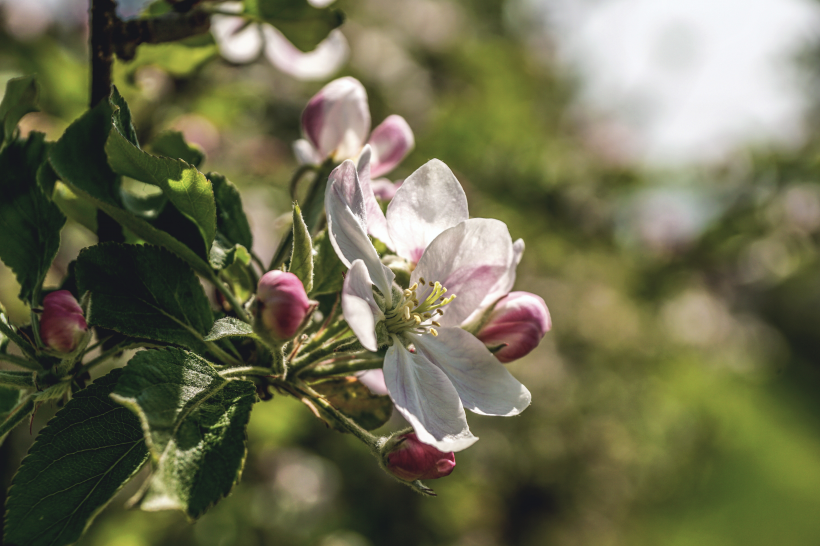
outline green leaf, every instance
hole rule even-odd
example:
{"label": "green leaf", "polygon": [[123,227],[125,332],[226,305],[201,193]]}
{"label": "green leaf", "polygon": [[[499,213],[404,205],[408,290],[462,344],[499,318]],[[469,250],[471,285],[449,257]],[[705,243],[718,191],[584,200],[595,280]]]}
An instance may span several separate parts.
{"label": "green leaf", "polygon": [[291,258],[289,266],[289,271],[295,274],[302,282],[307,293],[311,292],[313,288],[314,267],[313,250],[313,246],[307,225],[305,223],[298,205],[294,204],[293,213],[293,246]]}
{"label": "green leaf", "polygon": [[203,339],[214,321],[209,303],[198,278],[188,266],[170,252],[156,246],[104,243],[81,250],[75,269],[79,293],[91,292],[89,311],[86,318],[89,324],[116,331],[134,337],[181,345],[199,352],[206,351]]}
{"label": "green leaf", "polygon": [[74,194],[100,209],[124,227],[145,241],[167,248],[183,259],[200,274],[212,279],[213,273],[208,263],[193,250],[170,234],[155,227],[145,220],[121,208],[119,183],[117,175],[109,167],[104,148],[112,125],[112,109],[108,101],[102,101],[71,124],[60,139],[52,146],[49,155],[50,163],[64,184],[68,186]]}
{"label": "green leaf", "polygon": [[255,279],[250,266],[251,258],[250,254],[243,246],[238,244],[231,248],[227,249],[222,245],[226,244],[219,233],[211,250],[210,261],[213,267],[220,270],[220,277],[227,283],[238,300],[243,303],[247,301],[253,293],[255,288]]}
{"label": "green leaf", "polygon": [[172,43],[158,44],[141,44],[133,60],[126,63],[116,62],[114,70],[116,81],[118,76],[129,79],[133,79],[133,75],[142,67],[151,65],[156,66],[175,77],[183,77],[191,75],[204,64],[218,55],[218,48],[210,35],[206,35],[207,41],[198,37]]}
{"label": "green leaf", "polygon": [[304,52],[312,51],[334,29],[340,26],[344,21],[344,15],[341,11],[330,8],[317,8],[312,6],[305,0],[245,0],[245,13],[255,18],[273,25],[292,43],[298,48]]}
{"label": "green leaf", "polygon": [[257,338],[258,337],[254,332],[252,326],[238,319],[231,317],[227,317],[216,321],[210,331],[205,338],[206,341],[216,341],[224,338],[247,337]]}
{"label": "green leaf", "polygon": [[112,109],[112,121],[115,129],[133,145],[139,148],[139,144],[136,130],[133,124],[131,112],[125,100],[119,92],[116,86],[112,86],[112,90],[109,99]]}
{"label": "green leaf", "polygon": [[150,149],[154,154],[182,160],[198,168],[205,159],[204,151],[198,146],[194,144],[190,144],[186,142],[182,133],[178,131],[165,131],[154,138],[150,145]]}
{"label": "green leaf", "polygon": [[110,167],[118,174],[158,186],[182,214],[196,225],[200,232],[206,249],[210,248],[216,233],[216,208],[213,190],[210,181],[194,167],[181,160],[151,155],[139,149],[117,130],[111,130],[105,148]]}
{"label": "green leaf", "polygon": [[4,543],[9,546],[60,546],[75,543],[94,518],[141,467],[148,457],[139,420],[127,409],[115,403],[109,396],[123,371],[118,369],[97,380],[89,387],[80,391],[63,407],[40,433],[13,480],[7,504]]}
{"label": "green leaf", "polygon": [[229,492],[240,477],[246,454],[246,427],[255,398],[255,385],[247,381],[229,381],[221,377],[208,362],[193,354],[180,349],[141,351],[128,363],[112,397],[135,412],[140,418],[155,468],[149,487],[141,505],[144,510],[180,509],[192,518],[197,518]]}
{"label": "green leaf", "polygon": [[[350,376],[327,379],[311,385],[314,390],[325,397],[331,404],[366,430],[374,430],[386,424],[392,415],[393,404],[389,396],[373,394],[364,384],[355,377]],[[347,432],[347,428],[342,428],[341,432]]]}
{"label": "green leaf", "polygon": [[14,137],[20,119],[28,113],[38,111],[37,104],[39,90],[34,76],[26,76],[12,79],[7,82],[4,96],[0,105],[0,119],[3,125],[3,132],[0,139],[0,145],[8,145]]}
{"label": "green leaf", "polygon": [[41,190],[36,178],[37,170],[45,160],[47,149],[43,133],[32,133],[26,141],[13,141],[0,152],[0,221],[0,259],[13,270],[21,287],[20,298],[35,306],[42,283],[60,246],[60,232],[66,220],[59,208],[49,200]]}
{"label": "green leaf", "polygon": [[250,250],[253,245],[253,239],[251,229],[243,208],[241,198],[238,190],[227,178],[216,172],[210,172],[206,176],[212,182],[217,208],[217,230],[224,235],[227,240],[235,244],[239,244]]}
{"label": "green leaf", "polygon": [[341,290],[347,269],[339,259],[334,250],[327,235],[326,230],[315,237],[313,242],[316,253],[314,257],[314,279],[313,290],[309,293],[312,298],[319,295],[335,293]]}

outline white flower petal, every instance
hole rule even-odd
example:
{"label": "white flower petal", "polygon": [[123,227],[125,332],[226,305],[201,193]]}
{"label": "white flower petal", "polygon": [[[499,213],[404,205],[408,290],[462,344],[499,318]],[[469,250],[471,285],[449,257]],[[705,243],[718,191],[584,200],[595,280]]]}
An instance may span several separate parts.
{"label": "white flower petal", "polygon": [[344,77],[332,81],[320,90],[308,103],[302,115],[302,127],[305,135],[317,149],[322,158],[331,157],[339,161],[356,157],[362,148],[369,133],[371,121],[366,91],[359,81],[351,77]]}
{"label": "white flower petal", "polygon": [[297,161],[301,165],[317,165],[321,163],[322,159],[311,143],[305,139],[298,139],[292,143],[292,148]]}
{"label": "white flower petal", "polygon": [[[448,290],[447,295],[456,294],[456,299],[442,309],[445,314],[437,319],[444,326],[458,326],[479,307],[485,297],[508,272],[514,257],[512,241],[505,223],[492,219],[469,219],[441,233],[426,249],[416,268],[411,275],[411,284],[422,278],[427,282],[438,281]],[[431,288],[426,286],[417,289],[417,295],[422,302],[429,295]]]}
{"label": "white flower petal", "polygon": [[478,440],[470,431],[466,421],[466,416],[457,392],[444,373],[438,368],[420,355],[411,353],[396,339],[393,345],[389,348],[385,357],[383,370],[386,384],[391,397],[397,409],[413,427],[420,441],[433,446],[443,452],[453,452],[465,449]]}
{"label": "white flower petal", "polygon": [[373,294],[371,278],[363,261],[357,258],[353,263],[344,281],[341,298],[343,313],[346,321],[364,347],[370,351],[375,352],[378,348],[377,337],[375,331],[376,322],[384,319],[384,315],[376,303]]}
{"label": "white flower petal", "polygon": [[265,38],[265,54],[268,59],[275,67],[297,79],[305,81],[321,80],[330,76],[339,70],[347,60],[350,51],[347,41],[342,33],[337,29],[331,31],[327,38],[320,42],[315,49],[309,52],[302,52],[296,47],[279,31],[271,25],[265,24],[262,28]]}
{"label": "white flower petal", "polygon": [[458,224],[468,218],[467,200],[463,190],[451,170],[441,161],[433,159],[411,174],[397,191],[387,210],[387,221],[390,236],[395,246],[398,255],[414,263],[418,262],[425,248],[443,231]]}
{"label": "white flower petal", "polygon": [[368,141],[373,149],[373,155],[372,176],[377,177],[387,173],[395,168],[414,147],[414,136],[411,128],[403,117],[396,115],[390,115],[374,129]]}
{"label": "white flower petal", "polygon": [[211,31],[218,46],[221,56],[232,63],[243,64],[254,60],[259,54],[263,45],[262,35],[257,24],[252,23],[248,24],[247,20],[242,17],[236,17],[221,15],[213,15],[211,19]]}
{"label": "white flower petal", "polygon": [[496,284],[487,294],[474,312],[462,322],[462,325],[469,323],[476,319],[486,308],[494,303],[500,298],[508,294],[514,285],[516,277],[516,270],[522,258],[525,247],[523,239],[518,239],[513,244],[513,256],[506,273],[502,276]]}
{"label": "white flower petal", "polygon": [[328,6],[334,2],[336,0],[308,0],[308,3],[312,6],[318,8],[324,8]]}
{"label": "white flower petal", "polygon": [[388,306],[392,301],[392,283],[395,276],[391,270],[382,264],[376,251],[367,235],[366,213],[364,201],[355,166],[352,161],[347,160],[331,172],[326,189],[325,203],[330,241],[341,261],[349,268],[355,260],[363,260],[372,281],[385,297]]}
{"label": "white flower petal", "polygon": [[504,416],[517,415],[531,403],[531,394],[490,352],[482,342],[469,333],[457,327],[445,327],[438,329],[438,337],[430,335],[412,335],[413,342],[417,350],[445,373],[457,391],[464,406],[474,412],[485,415]]}
{"label": "white flower petal", "polygon": [[370,390],[372,394],[383,396],[389,394],[385,381],[383,371],[382,369],[373,369],[358,372],[354,375]]}
{"label": "white flower petal", "polygon": [[358,160],[357,171],[365,204],[367,220],[367,229],[369,234],[383,242],[389,249],[394,250],[388,231],[386,219],[382,210],[377,201],[371,186],[371,146],[366,144]]}

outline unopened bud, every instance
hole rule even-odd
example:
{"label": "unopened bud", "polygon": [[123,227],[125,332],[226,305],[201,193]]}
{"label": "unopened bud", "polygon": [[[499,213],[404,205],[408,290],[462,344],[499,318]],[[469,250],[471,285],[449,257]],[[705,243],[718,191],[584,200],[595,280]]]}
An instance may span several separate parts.
{"label": "unopened bud", "polygon": [[70,353],[76,349],[88,331],[88,327],[83,315],[83,310],[69,291],[61,290],[48,294],[43,300],[43,311],[40,319],[39,328],[41,338],[47,347],[62,353]]}
{"label": "unopened bud", "polygon": [[499,361],[506,363],[519,359],[532,351],[551,327],[551,318],[547,307],[542,297],[526,292],[511,292],[497,303],[487,321],[476,335],[488,348],[497,349],[494,353]]}
{"label": "unopened bud", "polygon": [[449,475],[456,465],[454,453],[444,453],[432,446],[420,442],[415,433],[409,433],[398,437],[392,448],[385,457],[385,463],[387,470],[397,477],[406,481],[425,480],[441,478]]}
{"label": "unopened bud", "polygon": [[257,316],[265,330],[273,339],[280,341],[290,340],[296,335],[314,306],[308,298],[302,283],[296,275],[292,273],[275,270],[264,274],[258,283],[257,298]]}
{"label": "unopened bud", "polygon": [[343,77],[329,83],[318,92],[308,103],[302,115],[302,131],[313,145],[322,159],[332,157],[339,161],[357,156],[364,144],[370,129],[371,121],[366,91],[359,81],[351,77]]}

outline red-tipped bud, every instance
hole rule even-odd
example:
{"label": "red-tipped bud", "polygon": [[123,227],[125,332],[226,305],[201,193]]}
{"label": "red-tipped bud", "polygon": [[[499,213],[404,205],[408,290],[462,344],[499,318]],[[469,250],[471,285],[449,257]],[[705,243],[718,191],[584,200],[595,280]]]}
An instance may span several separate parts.
{"label": "red-tipped bud", "polygon": [[386,464],[388,471],[403,480],[408,481],[436,479],[448,476],[456,466],[454,453],[444,453],[432,446],[420,442],[415,433],[409,433],[399,437],[393,448],[386,456]]}
{"label": "red-tipped bud", "polygon": [[526,292],[511,292],[500,300],[496,305],[487,321],[476,336],[489,348],[501,348],[494,353],[499,361],[506,363],[519,359],[529,353],[539,344],[545,333],[551,329],[551,318],[547,307],[542,297]]}
{"label": "red-tipped bud", "polygon": [[264,274],[258,283],[257,298],[257,313],[262,325],[270,336],[275,340],[282,341],[290,340],[295,336],[313,307],[312,303],[308,298],[302,283],[296,275],[292,273],[275,270]]}
{"label": "red-tipped bud", "polygon": [[70,353],[76,349],[87,332],[88,327],[83,315],[83,310],[68,290],[61,290],[48,294],[43,301],[43,311],[40,319],[39,328],[41,338],[45,345],[51,349],[63,353]]}

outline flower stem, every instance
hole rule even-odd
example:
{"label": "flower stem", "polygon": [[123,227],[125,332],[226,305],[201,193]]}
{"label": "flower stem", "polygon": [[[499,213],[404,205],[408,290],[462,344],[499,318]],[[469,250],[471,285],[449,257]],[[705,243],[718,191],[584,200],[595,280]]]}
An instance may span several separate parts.
{"label": "flower stem", "polygon": [[383,358],[367,358],[363,359],[355,359],[340,363],[321,364],[309,369],[305,370],[301,376],[307,378],[315,379],[338,375],[349,375],[358,371],[368,370],[381,368],[383,362]]}
{"label": "flower stem", "polygon": [[33,371],[41,371],[42,367],[37,363],[24,358],[9,354],[5,353],[0,353],[0,361],[4,361]]}
{"label": "flower stem", "polygon": [[364,349],[356,337],[350,337],[334,341],[315,350],[294,361],[290,367],[293,372],[296,373],[305,368],[319,362],[327,357],[331,355],[340,355],[356,351],[360,351]]}
{"label": "flower stem", "polygon": [[325,329],[314,335],[314,337],[307,343],[302,346],[300,352],[307,354],[319,347],[328,340],[333,338],[340,334],[344,333],[348,328],[347,322],[340,321],[335,324]]}
{"label": "flower stem", "polygon": [[0,385],[12,386],[22,388],[35,387],[35,374],[31,372],[8,371],[2,370],[0,373]]}
{"label": "flower stem", "polygon": [[260,367],[254,367],[244,367],[230,368],[220,371],[219,375],[223,377],[248,376],[261,376],[263,377],[270,376],[274,373],[270,368]]}
{"label": "flower stem", "polygon": [[84,373],[89,371],[96,366],[106,361],[118,353],[130,348],[134,348],[144,346],[147,344],[138,343],[128,340],[122,342],[107,350],[102,352],[101,354],[83,365],[77,375],[81,375]]}

